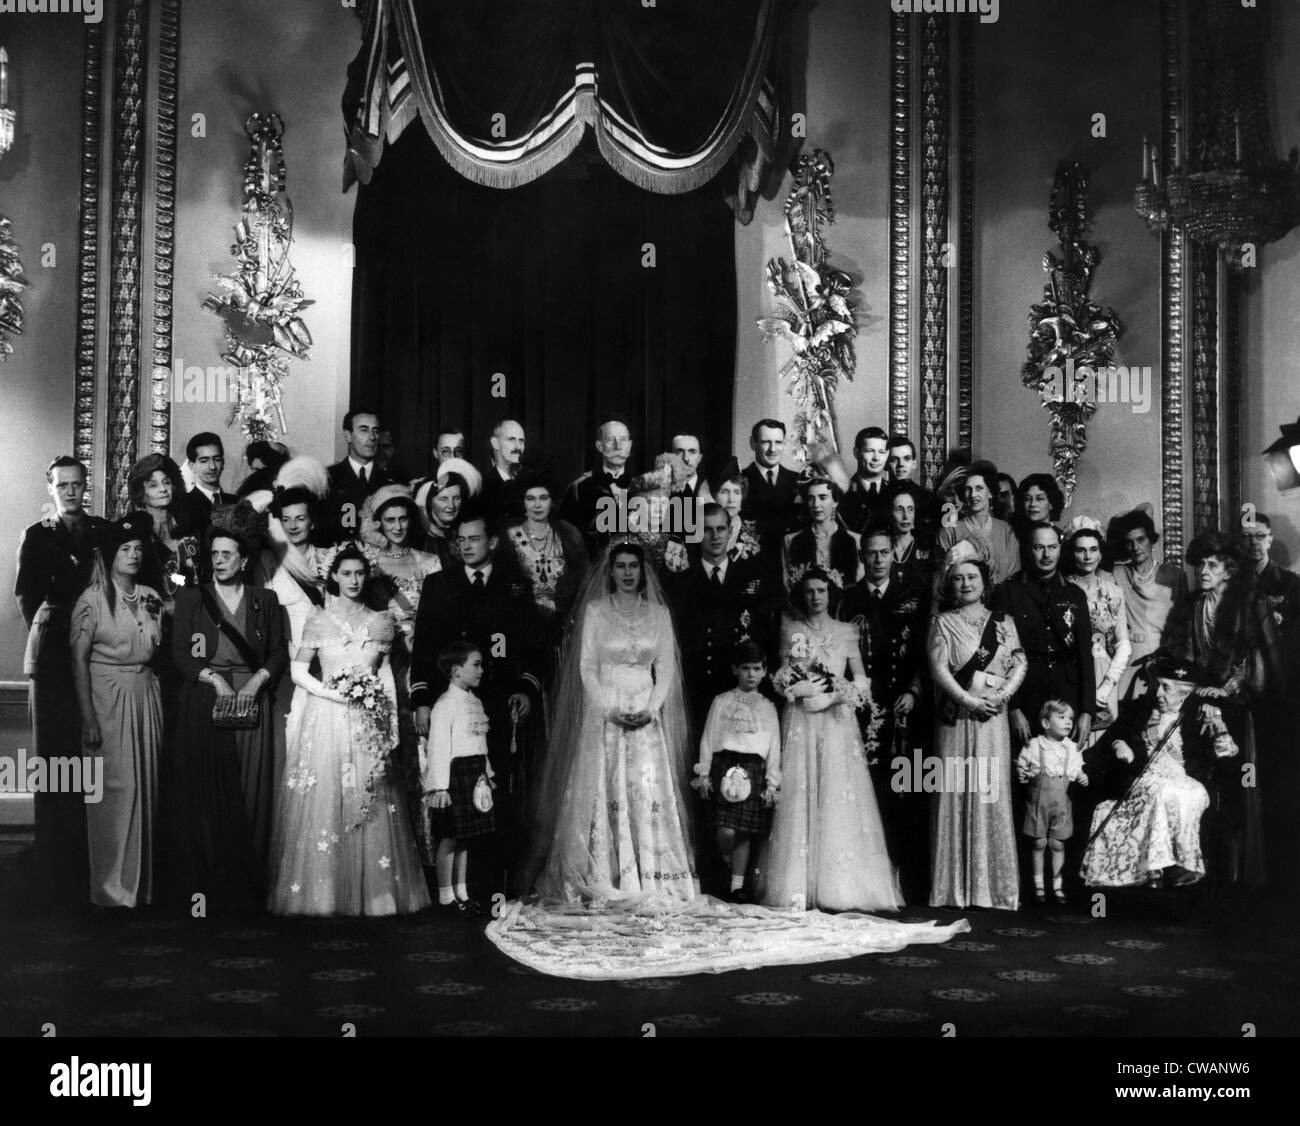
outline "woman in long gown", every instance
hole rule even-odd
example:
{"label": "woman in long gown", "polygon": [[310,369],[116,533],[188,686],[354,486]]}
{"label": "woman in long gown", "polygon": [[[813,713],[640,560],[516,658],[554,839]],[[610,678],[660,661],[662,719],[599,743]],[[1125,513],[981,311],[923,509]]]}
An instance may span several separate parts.
{"label": "woman in long gown", "polygon": [[971,906],[1017,910],[1019,903],[1019,875],[1012,807],[1011,735],[1006,707],[1023,680],[1028,666],[1012,618],[994,614],[984,605],[991,585],[990,572],[977,545],[961,541],[946,556],[940,611],[931,625],[928,644],[929,664],[939,706],[934,746],[941,763],[943,782],[937,797],[932,833],[931,906]]}
{"label": "woman in long gown", "polygon": [[[543,806],[558,787],[559,798],[549,852],[535,889],[545,899],[559,902],[624,900],[647,895],[686,902],[698,895],[684,787],[689,776],[680,666],[671,618],[648,567],[644,547],[630,542],[611,546],[603,563],[605,596],[587,605],[579,625],[581,702],[567,702],[580,711],[573,753],[565,769],[551,771],[543,788]],[[572,721],[559,714],[551,745],[552,753],[562,753]]]}
{"label": "woman in long gown", "polygon": [[[390,754],[398,739],[396,694],[388,656],[396,633],[390,614],[368,610],[364,595],[371,568],[357,548],[344,548],[335,555],[328,572],[331,598],[326,609],[312,612],[292,666],[293,681],[309,693],[289,732],[286,770],[278,798],[272,852],[270,910],[277,914],[336,915],[389,915],[419,911],[430,903],[408,816],[388,767]],[[329,681],[344,670],[376,674],[386,704],[374,725]],[[308,669],[318,655],[323,679],[313,678]]]}
{"label": "woman in long gown", "polygon": [[1131,649],[1129,664],[1118,684],[1117,699],[1122,701],[1128,698],[1133,680],[1145,661],[1161,647],[1164,628],[1173,608],[1187,592],[1186,572],[1177,562],[1157,562],[1154,549],[1160,538],[1149,513],[1141,509],[1136,509],[1111,521],[1108,531],[1116,555],[1128,562],[1117,562],[1113,569],[1113,576],[1124,598]]}
{"label": "woman in long gown", "polygon": [[890,857],[855,710],[862,704],[868,683],[861,661],[857,625],[834,621],[829,614],[831,578],[823,569],[813,566],[803,573],[791,594],[798,616],[783,618],[780,643],[782,664],[772,681],[787,697],[782,734],[782,791],[758,879],[762,903],[773,907],[867,911],[895,910],[904,904],[896,871]]}
{"label": "woman in long gown", "polygon": [[[172,813],[167,859],[175,895],[190,905],[195,894],[203,894],[208,915],[259,911],[265,903],[265,868],[276,785],[275,726],[274,687],[288,663],[281,608],[274,592],[243,581],[245,572],[259,548],[260,521],[247,501],[215,509],[207,537],[213,582],[177,591],[172,657],[182,679],[177,707],[176,738],[164,776],[164,802]],[[240,706],[258,705],[253,727],[219,727],[214,724],[214,706],[218,698],[237,697]]]}
{"label": "woman in long gown", "polygon": [[163,607],[157,592],[136,580],[152,528],[146,513],[135,511],[103,532],[91,586],[79,597],[73,609],[71,630],[72,668],[82,722],[84,752],[102,761],[101,796],[85,805],[90,869],[90,901],[100,908],[130,908],[151,903],[153,892],[153,855],[156,844],[157,764],[164,729],[159,685],[150,664],[161,642]]}

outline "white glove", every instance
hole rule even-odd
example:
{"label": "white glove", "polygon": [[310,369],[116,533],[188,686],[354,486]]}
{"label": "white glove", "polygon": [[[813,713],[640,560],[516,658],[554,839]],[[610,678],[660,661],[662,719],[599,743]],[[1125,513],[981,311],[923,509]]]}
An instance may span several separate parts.
{"label": "white glove", "polygon": [[317,678],[310,674],[308,663],[295,661],[291,664],[291,679],[294,684],[302,688],[311,694],[337,703],[346,703],[346,697],[336,690],[328,688]]}

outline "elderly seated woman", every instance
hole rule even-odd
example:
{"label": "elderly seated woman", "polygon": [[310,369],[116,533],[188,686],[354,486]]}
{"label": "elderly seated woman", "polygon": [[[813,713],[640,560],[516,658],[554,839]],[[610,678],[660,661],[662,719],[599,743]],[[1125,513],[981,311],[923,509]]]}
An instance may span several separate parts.
{"label": "elderly seated woman", "polygon": [[1238,750],[1232,738],[1215,723],[1197,693],[1192,667],[1163,655],[1146,667],[1151,689],[1144,698],[1130,702],[1099,748],[1101,766],[1110,758],[1125,766],[1126,787],[1120,799],[1102,801],[1094,812],[1091,837],[1083,857],[1082,876],[1088,886],[1182,885],[1201,880],[1206,870],[1201,841],[1201,820],[1211,801],[1204,781],[1209,779],[1215,759],[1235,756]]}

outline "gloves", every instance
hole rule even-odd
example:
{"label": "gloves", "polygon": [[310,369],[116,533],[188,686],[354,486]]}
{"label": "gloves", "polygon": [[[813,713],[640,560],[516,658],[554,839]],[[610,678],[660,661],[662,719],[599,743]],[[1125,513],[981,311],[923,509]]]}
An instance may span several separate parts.
{"label": "gloves", "polygon": [[310,674],[308,663],[295,661],[291,664],[291,679],[293,683],[313,695],[339,703],[346,703],[346,699],[339,691],[328,688],[317,678]]}

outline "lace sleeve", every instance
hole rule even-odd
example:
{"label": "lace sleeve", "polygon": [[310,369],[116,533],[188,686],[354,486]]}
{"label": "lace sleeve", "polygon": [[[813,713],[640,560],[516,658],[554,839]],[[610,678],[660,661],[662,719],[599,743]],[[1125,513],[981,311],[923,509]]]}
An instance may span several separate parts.
{"label": "lace sleeve", "polygon": [[302,650],[317,650],[328,640],[331,633],[329,619],[324,610],[317,608],[313,608],[308,616],[304,626],[302,640],[299,647]]}

